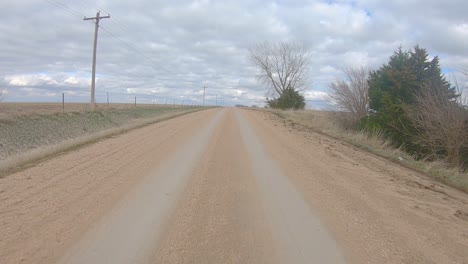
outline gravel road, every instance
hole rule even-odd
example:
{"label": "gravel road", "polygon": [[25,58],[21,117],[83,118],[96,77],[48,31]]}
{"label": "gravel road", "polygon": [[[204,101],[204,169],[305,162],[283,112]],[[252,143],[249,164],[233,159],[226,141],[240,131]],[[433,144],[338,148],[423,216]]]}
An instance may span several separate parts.
{"label": "gravel road", "polygon": [[186,115],[128,132],[60,155],[0,179],[0,263],[283,263],[468,263],[468,195],[436,182],[423,175],[325,136],[297,130],[288,126],[284,121],[266,112],[226,108],[207,110]]}

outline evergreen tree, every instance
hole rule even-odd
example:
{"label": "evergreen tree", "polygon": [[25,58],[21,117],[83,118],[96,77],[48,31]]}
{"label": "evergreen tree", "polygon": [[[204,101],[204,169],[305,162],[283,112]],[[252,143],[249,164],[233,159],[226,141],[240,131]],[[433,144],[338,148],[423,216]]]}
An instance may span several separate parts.
{"label": "evergreen tree", "polygon": [[391,56],[389,62],[376,71],[371,72],[369,78],[369,95],[370,107],[375,113],[366,119],[364,124],[366,128],[374,130],[376,129],[383,130],[393,141],[395,145],[399,146],[404,145],[410,152],[419,151],[421,147],[412,143],[409,136],[417,132],[410,122],[405,109],[409,106],[415,103],[415,95],[422,89],[437,89],[439,93],[447,100],[454,100],[457,96],[454,89],[446,80],[442,74],[440,69],[438,57],[428,60],[428,52],[424,49],[416,46],[413,51],[403,51],[401,47]]}
{"label": "evergreen tree", "polygon": [[268,106],[272,108],[285,109],[292,109],[297,110],[306,108],[305,107],[305,100],[304,96],[294,89],[288,88],[289,89],[285,89],[281,96],[275,99],[268,99],[267,97],[267,102]]}
{"label": "evergreen tree", "polygon": [[[410,53],[410,58],[409,62],[411,66],[411,69],[415,75],[418,85],[417,89],[413,92],[411,99],[412,99],[414,99],[414,93],[417,92],[424,87],[430,87],[433,89],[437,89],[437,93],[449,100],[452,100],[458,97],[458,96],[454,87],[452,87],[442,74],[439,64],[439,60],[437,56],[430,61],[428,61],[428,54],[426,50],[417,46]],[[411,103],[415,102],[412,100]]]}

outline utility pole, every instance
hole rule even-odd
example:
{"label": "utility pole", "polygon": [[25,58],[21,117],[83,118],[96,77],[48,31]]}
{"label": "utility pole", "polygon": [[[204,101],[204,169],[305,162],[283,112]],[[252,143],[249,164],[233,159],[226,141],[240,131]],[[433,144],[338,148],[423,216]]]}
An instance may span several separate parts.
{"label": "utility pole", "polygon": [[91,111],[95,111],[95,83],[96,63],[97,42],[99,25],[100,20],[106,18],[110,18],[110,15],[106,16],[100,16],[100,11],[98,11],[96,15],[96,17],[88,18],[85,17],[84,20],[94,20],[95,26],[94,42],[93,57],[92,72],[91,93],[91,101],[90,103]]}
{"label": "utility pole", "polygon": [[206,86],[204,86],[203,100],[203,107],[205,104],[205,94]]}

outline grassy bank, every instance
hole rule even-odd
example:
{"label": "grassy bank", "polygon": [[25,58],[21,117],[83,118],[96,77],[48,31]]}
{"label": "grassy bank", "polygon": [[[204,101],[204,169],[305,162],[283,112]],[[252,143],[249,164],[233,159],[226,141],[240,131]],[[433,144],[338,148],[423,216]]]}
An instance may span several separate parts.
{"label": "grassy bank", "polygon": [[85,111],[49,114],[30,114],[0,119],[0,172],[4,174],[29,162],[43,158],[58,152],[73,148],[86,143],[98,140],[100,138],[124,132],[134,128],[183,114],[200,110],[204,108],[180,107],[159,107],[155,108],[109,109],[92,112]]}
{"label": "grassy bank", "polygon": [[397,148],[392,147],[389,141],[385,140],[384,136],[378,133],[372,134],[361,131],[356,131],[343,129],[336,121],[336,113],[320,111],[284,111],[272,110],[271,112],[293,124],[300,129],[312,131],[326,135],[346,142],[365,150],[386,158],[407,167],[424,173],[441,182],[466,192],[468,192],[468,172],[462,172],[457,169],[449,168],[443,161],[431,162],[427,162],[420,160],[416,160],[401,150]]}

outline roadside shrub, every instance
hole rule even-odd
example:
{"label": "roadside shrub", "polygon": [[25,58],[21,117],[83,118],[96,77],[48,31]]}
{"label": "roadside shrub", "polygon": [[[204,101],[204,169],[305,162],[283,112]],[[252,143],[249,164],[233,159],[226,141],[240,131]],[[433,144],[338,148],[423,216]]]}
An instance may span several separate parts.
{"label": "roadside shrub", "polygon": [[[402,147],[411,155],[417,158],[424,158],[431,152],[430,148],[424,143],[419,140],[424,132],[420,126],[414,122],[414,114],[411,118],[407,110],[414,108],[418,101],[417,96],[421,93],[431,90],[436,93],[441,102],[449,104],[458,98],[455,88],[447,81],[441,71],[439,60],[437,56],[431,59],[425,49],[416,46],[412,51],[404,51],[400,48],[391,56],[389,62],[376,71],[371,72],[368,79],[369,89],[369,107],[374,112],[364,119],[364,127],[372,131],[378,129],[383,131],[388,139],[390,139],[395,147]],[[453,165],[458,166],[457,162]]]}
{"label": "roadside shrub", "polygon": [[298,110],[306,108],[305,107],[305,99],[303,95],[302,95],[297,91],[293,89],[286,89],[281,95],[281,96],[275,99],[268,99],[267,97],[267,104],[270,108],[277,109],[283,109],[281,110],[290,109]]}
{"label": "roadside shrub", "polygon": [[340,123],[346,128],[351,128],[359,123],[368,113],[369,99],[368,92],[369,88],[367,80],[368,78],[368,71],[361,67],[362,68],[349,68],[343,71],[343,77],[336,78],[330,85],[330,89],[331,91],[330,98],[333,104],[335,104],[342,115],[337,116]]}
{"label": "roadside shrub", "polygon": [[468,160],[463,158],[463,154],[468,147],[468,110],[464,108],[461,102],[447,100],[439,94],[439,90],[428,87],[416,94],[414,106],[408,107],[407,113],[411,121],[418,132],[410,137],[418,144],[426,150],[428,158],[437,159],[446,157],[448,163],[455,167],[461,168],[468,163]]}

